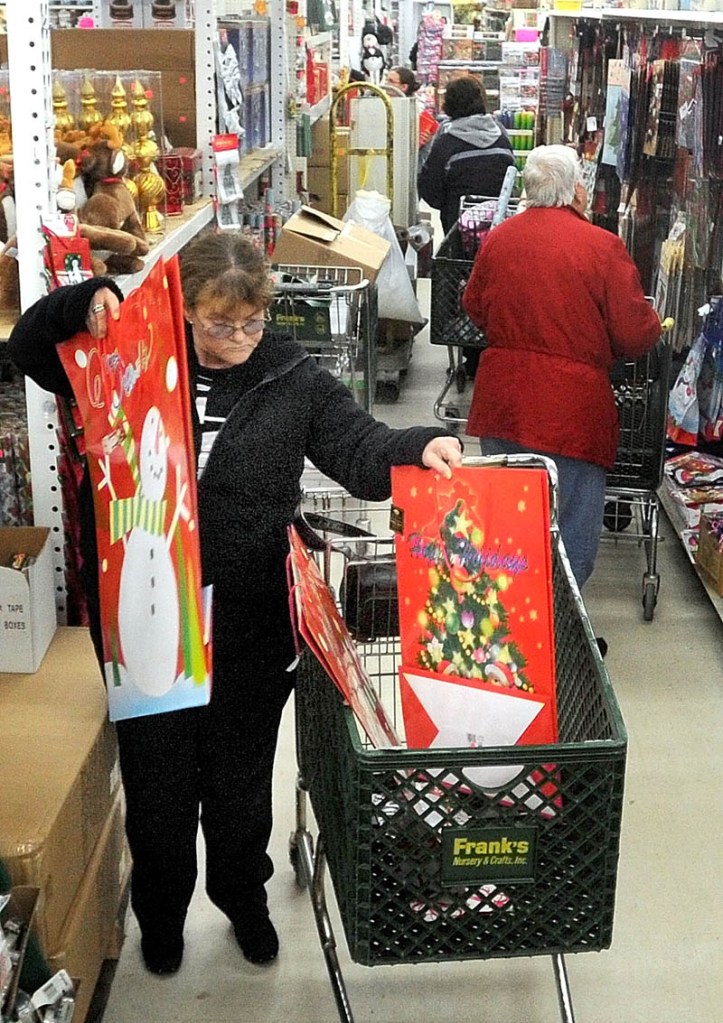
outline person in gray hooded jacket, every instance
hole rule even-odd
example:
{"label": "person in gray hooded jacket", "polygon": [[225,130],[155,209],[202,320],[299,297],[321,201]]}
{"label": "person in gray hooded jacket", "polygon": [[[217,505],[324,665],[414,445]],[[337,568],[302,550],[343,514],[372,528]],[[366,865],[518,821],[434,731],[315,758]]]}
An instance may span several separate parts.
{"label": "person in gray hooded jacket", "polygon": [[436,134],[428,156],[421,169],[418,180],[418,193],[431,207],[439,210],[445,235],[450,231],[458,216],[461,197],[465,195],[498,196],[508,167],[515,164],[511,144],[504,130],[487,110],[485,97],[482,87],[476,78],[470,75],[464,75],[450,81],[446,89],[443,110],[447,117]]}

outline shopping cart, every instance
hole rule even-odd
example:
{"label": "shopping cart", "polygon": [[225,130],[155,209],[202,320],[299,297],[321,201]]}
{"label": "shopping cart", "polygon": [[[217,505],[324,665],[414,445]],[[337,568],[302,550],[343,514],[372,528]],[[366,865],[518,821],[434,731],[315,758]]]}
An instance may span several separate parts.
{"label": "shopping cart", "polygon": [[[442,389],[433,406],[434,416],[453,429],[462,427],[466,424],[470,400],[462,398],[469,385],[473,384],[465,364],[465,352],[484,349],[485,344],[484,333],[474,325],[462,307],[462,297],[473,266],[476,253],[490,229],[506,217],[515,214],[520,199],[511,199],[504,185],[501,197],[466,196],[461,199],[460,214],[476,209],[480,210],[481,217],[465,226],[459,221],[445,237],[432,261],[430,323],[429,337],[431,343],[445,345],[448,353],[448,364]],[[517,173],[513,166],[509,179],[511,188]]]}
{"label": "shopping cart", "polygon": [[[555,651],[559,741],[553,745],[451,749],[369,748],[350,711],[316,659],[306,652],[301,660],[296,691],[298,770],[296,827],[289,848],[299,884],[309,888],[315,919],[340,1020],[354,1023],[326,901],[326,872],[330,874],[351,959],[363,965],[405,964],[534,955],[551,955],[562,1023],[575,1023],[563,954],[604,949],[611,943],[627,742],[623,721],[581,600],[559,541],[553,515],[552,532]],[[325,569],[365,667],[389,713],[397,710],[400,651],[393,539],[368,535],[321,544]],[[443,844],[472,829],[490,827],[525,836],[536,846],[533,876],[463,887],[443,883]],[[477,788],[466,772],[473,767],[518,765],[516,777],[493,792]],[[480,460],[487,464],[530,465],[527,455]],[[319,830],[315,843],[307,824],[307,795]]]}
{"label": "shopping cart", "polygon": [[367,411],[371,411],[376,377],[375,349],[376,323],[376,286],[364,278],[361,268],[327,266],[282,264],[276,267],[275,297],[271,307],[271,319],[275,328],[291,335],[309,351],[320,364],[348,386],[356,399]]}
{"label": "shopping cart", "polygon": [[660,503],[657,492],[663,479],[668,397],[669,392],[672,349],[672,333],[664,329],[657,346],[638,360],[619,360],[610,375],[619,417],[620,432],[615,464],[607,476],[603,536],[619,541],[623,539],[633,540],[645,548],[646,568],[642,580],[642,603],[645,622],[653,619],[660,586],[660,578],[657,568],[657,549],[659,537]]}

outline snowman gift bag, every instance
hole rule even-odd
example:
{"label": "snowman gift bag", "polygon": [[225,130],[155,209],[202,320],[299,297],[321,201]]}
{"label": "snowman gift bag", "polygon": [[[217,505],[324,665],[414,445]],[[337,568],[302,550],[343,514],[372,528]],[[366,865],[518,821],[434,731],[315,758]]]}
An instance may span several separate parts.
{"label": "snowman gift bag", "polygon": [[157,263],[143,284],[123,301],[119,321],[110,321],[107,337],[99,340],[84,332],[57,347],[72,386],[83,423],[86,452],[95,506],[102,633],[110,718],[117,720],[207,704],[211,693],[210,594],[202,589],[186,353],[178,263],[174,261]]}

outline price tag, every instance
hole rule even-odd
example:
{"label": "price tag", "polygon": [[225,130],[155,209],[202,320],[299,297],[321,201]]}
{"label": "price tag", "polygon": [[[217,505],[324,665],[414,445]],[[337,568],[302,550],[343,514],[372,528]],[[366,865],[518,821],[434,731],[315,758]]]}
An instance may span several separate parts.
{"label": "price tag", "polygon": [[597,123],[597,118],[594,116],[588,116],[586,120],[586,132],[595,132],[598,126]]}

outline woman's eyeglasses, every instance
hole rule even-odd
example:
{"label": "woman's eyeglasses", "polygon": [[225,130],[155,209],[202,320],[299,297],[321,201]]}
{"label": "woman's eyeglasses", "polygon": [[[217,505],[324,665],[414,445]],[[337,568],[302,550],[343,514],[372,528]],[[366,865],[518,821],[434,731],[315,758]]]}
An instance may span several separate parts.
{"label": "woman's eyeglasses", "polygon": [[208,325],[198,318],[197,322],[205,335],[215,340],[225,340],[229,339],[239,332],[247,336],[255,335],[263,331],[267,322],[272,318],[267,310],[263,318],[249,320],[242,324],[217,322]]}

